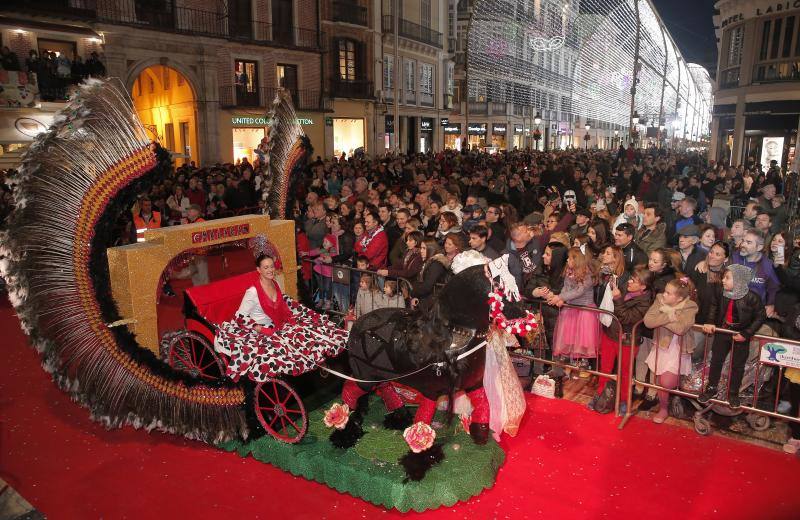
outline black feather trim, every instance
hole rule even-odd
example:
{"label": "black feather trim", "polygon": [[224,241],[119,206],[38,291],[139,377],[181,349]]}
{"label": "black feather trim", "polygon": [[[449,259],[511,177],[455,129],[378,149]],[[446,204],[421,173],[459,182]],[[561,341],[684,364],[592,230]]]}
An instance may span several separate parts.
{"label": "black feather trim", "polygon": [[430,468],[439,463],[445,458],[442,443],[434,443],[430,448],[419,453],[415,453],[410,451],[400,458],[399,462],[406,472],[406,477],[403,482],[406,483],[410,480],[413,481],[419,481],[423,479]]}
{"label": "black feather trim", "polygon": [[406,406],[402,406],[385,415],[383,423],[385,428],[395,430],[403,430],[412,425],[413,419]]}
{"label": "black feather trim", "polygon": [[334,447],[341,449],[348,449],[353,447],[364,434],[364,431],[362,427],[363,417],[357,408],[350,416],[348,422],[342,430],[334,429],[329,438]]}

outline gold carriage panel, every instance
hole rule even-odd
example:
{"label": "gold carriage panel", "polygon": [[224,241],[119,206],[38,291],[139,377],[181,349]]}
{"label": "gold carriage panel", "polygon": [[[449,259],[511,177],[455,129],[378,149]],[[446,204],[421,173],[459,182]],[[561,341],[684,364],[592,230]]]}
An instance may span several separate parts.
{"label": "gold carriage panel", "polygon": [[264,235],[279,251],[283,266],[283,291],[293,298],[297,297],[296,273],[298,269],[296,260],[294,222],[290,220],[271,220],[267,215],[244,215],[198,223],[147,230],[144,242],[108,249],[108,259],[113,297],[123,318],[131,320],[130,328],[136,335],[140,345],[158,354],[159,344],[156,298],[160,289],[159,282],[163,271],[176,256],[187,250],[214,246]]}

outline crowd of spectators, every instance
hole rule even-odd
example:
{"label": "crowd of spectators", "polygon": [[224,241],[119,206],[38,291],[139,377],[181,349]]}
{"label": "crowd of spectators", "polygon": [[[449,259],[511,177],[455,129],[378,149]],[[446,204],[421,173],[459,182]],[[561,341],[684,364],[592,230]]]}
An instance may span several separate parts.
{"label": "crowd of spectators", "polygon": [[[616,334],[630,341],[631,326],[644,319],[653,330],[694,324],[741,330],[735,341],[747,341],[755,332],[800,338],[800,242],[785,231],[794,216],[787,213],[788,176],[776,165],[731,166],[709,162],[701,155],[658,149],[638,150],[621,148],[615,151],[572,150],[543,152],[515,151],[493,154],[447,151],[436,153],[324,159],[317,157],[292,187],[290,215],[295,221],[301,282],[320,307],[355,318],[378,306],[426,307],[437,288],[448,279],[453,258],[471,249],[491,259],[508,253],[508,265],[524,298],[540,301],[547,355],[610,373],[616,361]],[[267,180],[260,162],[241,161],[199,168],[194,163],[182,164],[141,200],[161,214],[162,225],[262,211]],[[685,366],[703,359],[702,332],[692,332],[696,340],[662,343],[646,336],[634,351],[637,380],[649,379],[674,387]],[[719,311],[721,305],[744,298],[758,303],[763,314],[747,315],[747,328],[736,329],[735,305]],[[604,414],[613,407],[614,384],[602,380],[589,407]],[[668,413],[662,396],[641,390],[639,409],[658,408],[661,422]],[[355,268],[347,285],[330,282],[336,266]],[[593,312],[577,310],[570,305],[611,310],[619,319],[605,323]],[[136,241],[135,227],[131,221],[120,235],[120,243]],[[652,352],[678,364],[667,370],[654,366]],[[731,289],[728,285],[746,275],[746,288]],[[787,406],[797,415],[800,390]],[[740,405],[737,391],[726,397],[734,407]],[[555,368],[549,373],[558,380],[567,376]],[[800,427],[793,425],[793,437],[800,440]],[[771,380],[772,386],[796,383]]]}
{"label": "crowd of spectators", "polygon": [[16,53],[10,50],[6,45],[0,49],[0,70],[28,72],[30,81],[38,86],[40,96],[43,101],[59,101],[67,99],[69,94],[69,88],[90,77],[100,78],[106,76],[106,69],[98,53],[93,51],[86,59],[77,54],[73,55],[71,59],[64,52],[43,51],[40,57],[38,50],[31,49],[28,56],[24,61],[20,60]]}

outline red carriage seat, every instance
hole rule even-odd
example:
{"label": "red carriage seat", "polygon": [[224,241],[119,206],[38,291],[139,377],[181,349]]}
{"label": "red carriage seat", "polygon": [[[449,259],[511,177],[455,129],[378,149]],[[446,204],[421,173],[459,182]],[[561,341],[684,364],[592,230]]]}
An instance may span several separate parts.
{"label": "red carriage seat", "polygon": [[253,271],[204,285],[188,288],[185,292],[184,311],[187,329],[194,330],[203,334],[213,342],[214,332],[213,328],[233,318],[240,305],[246,290],[253,285],[256,275]]}

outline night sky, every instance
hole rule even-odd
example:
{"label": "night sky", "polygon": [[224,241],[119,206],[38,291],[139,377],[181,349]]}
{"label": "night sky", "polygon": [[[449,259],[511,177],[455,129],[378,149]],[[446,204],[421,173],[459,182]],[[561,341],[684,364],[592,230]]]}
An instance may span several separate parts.
{"label": "night sky", "polygon": [[716,69],[717,49],[712,17],[714,13],[713,6],[716,0],[652,0],[661,17],[686,60],[691,63],[697,63],[705,66],[713,78]]}

